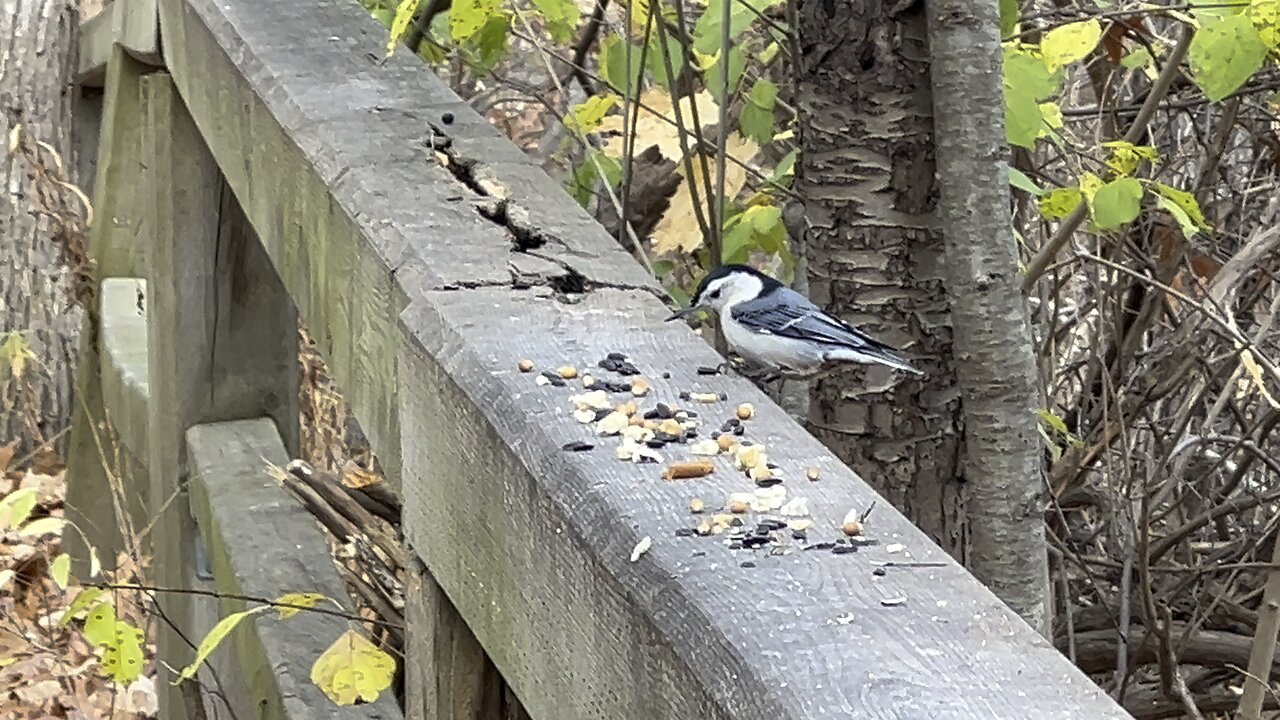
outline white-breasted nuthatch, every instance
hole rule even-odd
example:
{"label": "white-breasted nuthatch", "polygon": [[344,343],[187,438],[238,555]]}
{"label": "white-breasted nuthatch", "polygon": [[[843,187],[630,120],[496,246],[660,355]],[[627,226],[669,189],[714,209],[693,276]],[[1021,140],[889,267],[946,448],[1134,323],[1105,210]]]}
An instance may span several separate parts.
{"label": "white-breasted nuthatch", "polygon": [[698,285],[690,306],[673,314],[667,321],[682,318],[698,310],[717,311],[724,337],[732,350],[747,360],[788,377],[811,377],[825,373],[843,364],[880,364],[918,375],[922,374],[892,348],[823,311],[802,295],[786,287],[776,280],[745,265],[724,265],[712,270]]}

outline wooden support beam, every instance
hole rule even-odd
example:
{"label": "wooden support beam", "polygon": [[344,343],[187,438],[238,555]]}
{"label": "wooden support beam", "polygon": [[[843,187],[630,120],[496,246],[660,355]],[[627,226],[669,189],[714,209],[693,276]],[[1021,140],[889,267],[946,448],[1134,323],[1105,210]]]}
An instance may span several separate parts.
{"label": "wooden support beam", "polygon": [[[223,593],[273,599],[290,592],[319,593],[348,607],[345,589],[331,560],[326,542],[311,515],[266,475],[264,461],[283,467],[290,459],[272,421],[264,419],[197,425],[186,433],[186,454],[190,467],[192,512],[208,553],[209,567],[216,579],[206,589]],[[402,717],[390,693],[383,693],[376,702],[337,708],[308,677],[316,659],[348,629],[349,623],[340,618],[303,611],[284,621],[272,613],[241,624],[221,645],[212,662],[226,683],[235,678],[240,690],[227,699],[237,717],[303,720],[320,717],[336,720],[392,720]],[[191,631],[200,638],[222,617],[248,608],[242,600],[197,600],[200,616]],[[209,701],[209,718],[226,716],[219,701]]]}
{"label": "wooden support beam", "polygon": [[[143,92],[148,113],[143,138],[151,191],[149,246],[150,490],[155,533],[155,570],[158,584],[181,588],[193,563],[194,528],[185,497],[183,432],[196,423],[269,415],[275,420],[292,453],[296,452],[297,420],[296,315],[289,299],[222,180],[220,173],[166,73],[146,77]],[[173,666],[182,666],[190,656],[190,647],[162,625],[158,645],[160,656]],[[161,599],[161,608],[170,619],[186,627],[191,611],[189,599],[175,593]],[[172,688],[162,694],[161,716],[177,717],[182,700]]]}
{"label": "wooden support beam", "polygon": [[115,43],[114,30],[114,15],[118,6],[114,2],[107,5],[97,14],[81,23],[79,30],[78,64],[76,79],[77,84],[90,87],[99,87],[104,84],[107,67]]}
{"label": "wooden support beam", "polygon": [[102,85],[113,50],[118,47],[134,59],[148,66],[162,66],[157,0],[114,0],[103,7],[97,14],[81,23],[79,31],[79,43],[76,82],[83,87],[97,87]]}
{"label": "wooden support beam", "polygon": [[[138,62],[117,46],[113,48],[107,70],[102,123],[97,148],[93,201],[96,219],[90,231],[90,251],[97,264],[98,280],[143,276],[145,264],[140,233],[144,201],[147,196],[141,151],[141,130],[144,112],[140,90],[141,78],[151,68]],[[77,367],[77,382],[68,457],[67,517],[81,527],[105,564],[113,567],[116,553],[125,548],[113,504],[112,476],[120,477],[120,468],[111,468],[115,440],[111,420],[103,414],[98,347],[98,309],[96,304],[85,315],[81,331]],[[87,550],[78,532],[67,537],[67,551],[76,559],[79,569],[87,568]]]}
{"label": "wooden support beam", "polygon": [[114,41],[120,45],[137,60],[153,65],[162,65],[157,0],[113,0],[112,26]]}
{"label": "wooden support beam", "polygon": [[[880,502],[873,517],[877,545],[849,554],[809,551],[743,556],[715,539],[678,537],[692,494],[714,502],[752,485],[725,463],[708,479],[665,483],[652,466],[618,463],[606,447],[591,453],[564,453],[561,444],[589,436],[569,415],[566,390],[539,387],[514,368],[519,357],[531,357],[540,367],[592,364],[608,351],[627,352],[654,382],[654,397],[675,402],[679,389],[711,388],[758,407],[751,433],[786,471],[791,492],[806,497],[819,529],[831,537],[847,510],[869,506],[877,495],[764,396],[740,378],[702,378],[692,370],[720,359],[685,327],[660,322],[668,311],[655,297],[654,282],[530,161],[406,53],[381,62],[384,32],[358,5],[337,0],[161,0],[162,31],[174,79],[200,130],[334,369],[334,373],[404,495],[404,530],[444,595],[424,584],[419,632],[430,651],[414,698],[430,698],[442,688],[480,708],[493,696],[471,645],[434,634],[461,621],[536,718],[703,718],[820,720],[852,717],[1025,719],[1127,718],[1123,710],[899,514]],[[459,689],[438,656],[459,647],[474,678]],[[932,566],[892,568],[881,578],[872,563],[904,559]],[[820,483],[799,480],[809,464],[823,469]],[[296,43],[299,33],[334,38],[330,43]],[[632,550],[647,536],[652,547],[632,562]],[[704,414],[722,421],[725,409],[707,407]]]}

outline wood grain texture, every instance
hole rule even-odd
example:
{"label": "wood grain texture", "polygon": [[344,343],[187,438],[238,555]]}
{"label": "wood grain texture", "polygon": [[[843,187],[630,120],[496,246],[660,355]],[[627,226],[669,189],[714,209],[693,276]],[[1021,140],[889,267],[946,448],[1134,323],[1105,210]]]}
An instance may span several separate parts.
{"label": "wood grain texture", "polygon": [[[665,483],[656,467],[620,463],[605,446],[590,453],[565,453],[561,444],[590,435],[569,416],[568,389],[540,387],[515,369],[518,357],[532,358],[538,367],[589,366],[609,351],[627,352],[654,383],[656,399],[674,400],[680,388],[728,392],[730,404],[698,407],[718,425],[737,401],[751,401],[759,411],[751,432],[787,472],[792,493],[808,498],[818,530],[830,537],[849,508],[867,508],[879,496],[743,379],[697,377],[691,368],[715,363],[713,351],[684,327],[660,323],[666,310],[645,293],[599,289],[572,306],[531,292],[477,289],[435,293],[406,312],[403,326],[415,340],[402,359],[401,375],[417,381],[401,395],[405,530],[410,541],[534,717],[885,718],[1122,718],[1127,716],[1052,647],[882,500],[868,525],[881,544],[849,555],[802,551],[780,556],[731,552],[718,539],[674,538],[675,529],[692,525],[686,503],[695,495],[717,504],[731,491],[751,490],[749,482],[726,466],[707,479]],[[891,569],[884,577],[874,577],[872,561],[907,560],[942,563],[940,567]],[[628,561],[632,548],[647,535],[653,548],[636,564]],[[821,468],[822,482],[800,480],[807,465]],[[903,596],[905,604],[886,608],[881,600]],[[893,542],[905,546],[903,554],[886,550]]]}
{"label": "wood grain texture", "polygon": [[[140,91],[141,78],[148,69],[118,48],[113,48],[107,72],[94,187],[93,205],[96,219],[90,232],[90,250],[97,264],[98,281],[114,277],[134,277],[144,275],[145,258],[142,253],[141,216],[148,195],[142,171],[141,130],[144,112]],[[67,516],[82,528],[105,562],[113,564],[116,553],[124,547],[112,503],[107,471],[103,466],[103,450],[111,448],[109,426],[102,413],[99,359],[95,320],[87,316],[82,320],[76,366],[77,373],[68,456]],[[87,551],[78,533],[67,537],[67,549],[81,567],[87,567]]]}
{"label": "wood grain texture", "polygon": [[128,53],[140,61],[152,64],[160,64],[161,60],[157,0],[113,0],[111,4],[114,41],[124,48]]}
{"label": "wood grain texture", "polygon": [[[399,476],[395,359],[400,349],[395,321],[410,289],[511,285],[515,271],[554,277],[582,277],[592,285],[654,286],[652,282],[604,233],[527,159],[417,61],[400,54],[381,64],[384,30],[357,5],[341,0],[267,2],[161,1],[162,33],[171,72],[207,143],[285,283],[393,483]],[[489,184],[492,191],[514,197],[513,215],[539,222],[542,247],[530,253],[515,252],[515,230],[481,216],[478,207],[492,202],[434,160],[432,128],[446,111],[456,118],[446,129],[460,163],[476,161],[476,175],[509,178],[509,186]],[[295,42],[301,18],[326,42]]]}
{"label": "wood grain texture", "polygon": [[407,684],[405,710],[407,720],[430,720],[436,718],[451,718],[455,720],[501,720],[504,685],[502,677],[451,602],[420,562],[415,560],[407,574],[405,618],[407,634],[406,661],[410,680]]}
{"label": "wood grain texture", "polygon": [[[143,137],[151,194],[149,246],[149,469],[157,581],[164,586],[181,587],[193,562],[194,528],[185,502],[170,503],[171,496],[185,492],[182,433],[196,423],[271,415],[290,447],[296,451],[297,415],[296,319],[291,303],[226,189],[218,170],[166,73],[154,73],[143,80],[147,120]],[[161,629],[157,651],[176,667],[185,664],[191,649],[171,631]],[[170,618],[185,628],[191,617],[190,599],[177,593],[161,598],[161,607]],[[181,699],[173,687],[161,692],[161,715],[179,711]]]}
{"label": "wood grain texture", "polygon": [[[187,431],[186,444],[191,483],[191,505],[220,592],[270,598],[293,592],[320,593],[348,606],[346,591],[330,558],[327,543],[309,514],[265,473],[264,460],[282,466],[290,459],[271,420],[263,419],[198,425]],[[349,627],[344,619],[303,611],[288,620],[280,620],[271,613],[241,624],[227,640],[221,653],[224,676],[240,674],[249,696],[231,698],[240,717],[263,717],[298,720],[322,717],[340,720],[400,718],[400,711],[388,692],[373,703],[350,707],[336,707],[309,678],[312,663]],[[220,615],[247,609],[242,601],[220,601]],[[210,628],[195,628],[196,638]]]}
{"label": "wood grain texture", "polygon": [[111,419],[121,440],[130,452],[140,457],[147,457],[147,401],[148,397],[147,322],[145,311],[146,280],[142,278],[108,278],[101,283],[99,291],[99,328],[98,338],[104,406],[111,409]]}
{"label": "wood grain texture", "polygon": [[[147,281],[141,278],[108,278],[99,287],[99,313],[98,354],[100,362],[102,405],[126,456],[142,463],[148,458],[148,349],[144,294]],[[122,486],[134,527],[144,527],[147,523],[149,504],[149,485],[145,469],[141,468]]]}
{"label": "wood grain texture", "polygon": [[88,19],[82,19],[79,29],[78,40],[79,44],[76,83],[83,86],[99,87],[104,84],[107,65],[115,43],[114,30],[114,15],[118,4],[113,2]]}

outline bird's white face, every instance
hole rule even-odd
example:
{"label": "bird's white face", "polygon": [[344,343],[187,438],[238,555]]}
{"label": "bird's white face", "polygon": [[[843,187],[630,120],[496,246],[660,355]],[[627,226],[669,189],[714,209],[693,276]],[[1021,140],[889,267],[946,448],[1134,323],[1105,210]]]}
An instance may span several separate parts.
{"label": "bird's white face", "polygon": [[763,288],[763,284],[757,277],[744,273],[732,273],[709,284],[694,302],[695,306],[718,312],[737,303],[752,299],[758,296]]}

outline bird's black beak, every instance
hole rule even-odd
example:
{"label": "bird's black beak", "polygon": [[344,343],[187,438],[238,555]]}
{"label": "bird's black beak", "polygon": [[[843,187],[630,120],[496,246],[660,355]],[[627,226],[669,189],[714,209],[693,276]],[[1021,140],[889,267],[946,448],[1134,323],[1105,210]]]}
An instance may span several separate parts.
{"label": "bird's black beak", "polygon": [[667,318],[665,322],[668,322],[679,319],[683,319],[698,309],[695,305],[678,311],[677,311]]}

